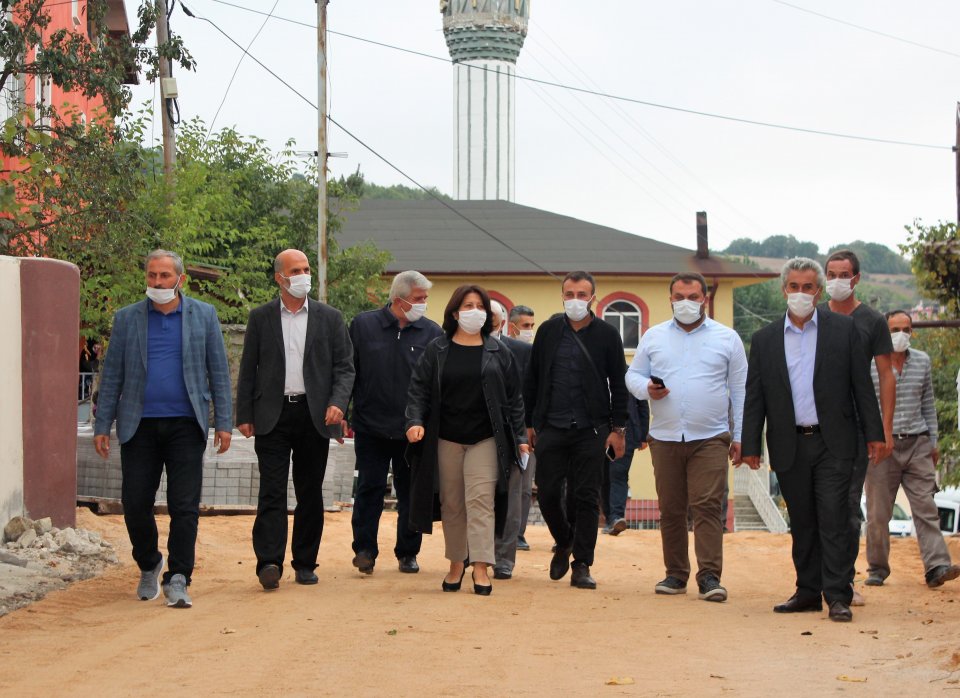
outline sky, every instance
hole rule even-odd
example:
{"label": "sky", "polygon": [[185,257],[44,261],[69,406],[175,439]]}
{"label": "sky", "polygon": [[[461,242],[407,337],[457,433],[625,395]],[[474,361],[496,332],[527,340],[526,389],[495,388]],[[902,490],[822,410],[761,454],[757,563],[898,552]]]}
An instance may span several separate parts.
{"label": "sky", "polygon": [[[517,64],[517,75],[673,107],[795,127],[937,146],[932,148],[854,140],[746,124],[594,96],[517,80],[516,202],[686,247],[695,248],[695,211],[708,211],[711,249],[724,249],[735,237],[762,239],[779,233],[818,243],[822,253],[836,243],[861,239],[895,247],[906,240],[905,224],[957,219],[955,167],[956,111],[960,93],[960,52],[955,41],[960,5],[956,0],[734,0],[538,0],[532,3],[529,32]],[[328,7],[328,29],[446,59],[437,60],[336,35],[328,35],[329,107],[332,118],[421,184],[453,191],[452,76],[437,0],[333,0]],[[262,138],[277,151],[292,137],[302,151],[316,150],[317,111],[252,60],[207,22],[186,16],[178,3],[170,21],[197,61],[197,72],[176,71],[182,119],[198,117],[210,125],[226,95],[214,125]],[[306,0],[190,0],[185,5],[244,46],[257,58],[313,102],[317,100],[316,30],[284,20],[316,25],[316,4]],[[328,129],[328,151],[349,154],[329,161],[331,178],[360,169],[368,181],[383,185],[412,183],[334,125]],[[153,84],[135,88],[133,107],[157,99]],[[235,6],[274,13],[270,19]],[[871,30],[860,29],[813,14],[818,13]]]}

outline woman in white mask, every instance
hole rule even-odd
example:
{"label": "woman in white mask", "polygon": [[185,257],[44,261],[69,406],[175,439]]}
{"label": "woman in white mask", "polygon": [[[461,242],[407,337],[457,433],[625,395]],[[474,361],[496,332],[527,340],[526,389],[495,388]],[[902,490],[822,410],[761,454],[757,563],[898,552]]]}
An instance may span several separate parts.
{"label": "woman in white mask", "polygon": [[495,534],[501,530],[506,516],[506,496],[511,468],[519,467],[520,455],[528,451],[518,370],[511,352],[491,336],[491,301],[484,288],[467,284],[455,290],[445,310],[442,326],[445,334],[428,345],[411,378],[406,413],[411,471],[410,527],[428,534],[436,517],[435,494],[439,494],[439,506],[449,570],[442,583],[443,592],[459,591],[467,564],[473,564],[472,580],[475,594],[488,595],[493,591],[488,570],[495,562]]}

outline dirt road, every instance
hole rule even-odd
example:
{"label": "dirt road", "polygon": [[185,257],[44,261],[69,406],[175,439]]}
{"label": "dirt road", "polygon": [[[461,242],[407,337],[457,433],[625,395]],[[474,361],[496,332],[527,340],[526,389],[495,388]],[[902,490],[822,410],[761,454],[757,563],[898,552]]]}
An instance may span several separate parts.
{"label": "dirt road", "polygon": [[[385,552],[372,578],[361,576],[351,566],[349,512],[328,515],[321,552],[318,587],[297,587],[287,569],[279,591],[265,594],[256,582],[250,542],[251,517],[202,518],[191,610],[175,610],[134,598],[136,577],[121,517],[97,517],[83,510],[77,525],[100,532],[115,544],[123,564],[0,619],[0,696],[49,696],[94,692],[104,696],[157,694],[242,695],[686,695],[959,695],[960,675],[960,581],[931,592],[924,585],[915,539],[893,540],[893,574],[885,587],[866,589],[867,607],[855,609],[853,624],[831,623],[824,614],[775,615],[770,608],[793,592],[788,536],[742,532],[726,536],[724,582],[731,594],[725,605],[699,601],[694,593],[677,597],[656,596],[652,586],[662,575],[658,532],[629,531],[618,537],[600,536],[594,573],[600,587],[595,591],[578,590],[547,578],[551,541],[545,527],[527,529],[532,552],[520,552],[514,580],[495,582],[494,595],[482,598],[465,589],[455,595],[439,591],[445,565],[440,534],[425,539],[420,575],[400,575],[390,553],[394,515],[385,514],[380,543]],[[613,678],[635,682],[631,685],[606,685]],[[950,541],[952,555],[960,557],[958,541]]]}

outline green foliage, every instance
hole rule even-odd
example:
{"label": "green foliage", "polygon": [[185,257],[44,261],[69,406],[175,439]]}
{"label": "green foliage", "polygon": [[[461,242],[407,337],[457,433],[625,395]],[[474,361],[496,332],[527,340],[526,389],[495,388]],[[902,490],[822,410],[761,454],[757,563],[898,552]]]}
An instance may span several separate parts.
{"label": "green foliage", "polygon": [[856,285],[856,294],[860,301],[882,313],[897,309],[906,309],[914,305],[917,299],[916,293],[911,293],[909,289],[886,284],[878,284],[865,281]]}
{"label": "green foliage", "polygon": [[957,224],[942,222],[936,225],[926,226],[919,221],[915,221],[913,226],[905,226],[908,234],[907,243],[900,245],[901,251],[910,257],[912,269],[917,279],[917,284],[923,296],[936,300],[945,306],[948,314],[954,317],[960,316],[960,241],[957,236]]}
{"label": "green foliage", "polygon": [[788,258],[799,256],[814,258],[819,257],[819,248],[815,243],[798,241],[794,236],[776,235],[767,238],[761,242],[755,241],[749,238],[740,238],[733,240],[723,253],[731,255],[744,255],[758,257]]}
{"label": "green foliage", "polygon": [[960,370],[960,328],[916,328],[914,334],[912,344],[930,355],[939,429],[940,468],[945,484],[960,485],[960,434],[958,434],[957,389],[957,377]]}
{"label": "green foliage", "polygon": [[752,336],[755,332],[779,317],[785,312],[785,301],[783,297],[779,277],[764,282],[743,287],[739,287],[734,290],[734,329],[740,336],[748,353]]}
{"label": "green foliage", "polygon": [[[197,118],[181,126],[178,135],[178,164],[173,193],[167,191],[164,179],[148,177],[145,196],[141,199],[140,214],[154,230],[165,231],[155,243],[182,253],[185,263],[196,271],[193,280],[194,295],[215,305],[223,323],[245,323],[250,309],[277,296],[273,267],[273,257],[286,248],[301,249],[316,258],[318,224],[317,171],[299,172],[292,140],[281,152],[273,154],[262,139],[243,136],[229,127],[207,136],[206,126]],[[371,246],[342,249],[334,237],[342,224],[335,210],[328,217],[328,302],[349,317],[380,304],[384,293],[380,278],[390,255]],[[328,194],[338,197],[340,207],[354,200],[335,183],[329,183]]]}
{"label": "green foliage", "polygon": [[848,244],[833,245],[823,257],[824,261],[833,252],[844,249],[853,251],[857,255],[862,270],[875,274],[907,274],[911,272],[910,265],[903,257],[884,245],[877,243],[856,240]]}
{"label": "green foliage", "polygon": [[335,183],[345,192],[358,198],[396,200],[427,200],[437,197],[447,200],[451,200],[449,196],[441,192],[435,187],[430,187],[428,191],[403,185],[383,186],[367,182],[358,167],[357,171],[346,178],[342,176]]}

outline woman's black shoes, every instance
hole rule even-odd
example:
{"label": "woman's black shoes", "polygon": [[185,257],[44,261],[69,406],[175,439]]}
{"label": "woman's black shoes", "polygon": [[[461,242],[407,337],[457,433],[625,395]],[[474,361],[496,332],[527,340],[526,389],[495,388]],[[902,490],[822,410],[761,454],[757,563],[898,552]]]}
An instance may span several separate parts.
{"label": "woman's black shoes", "polygon": [[473,585],[475,594],[485,596],[489,596],[492,592],[492,585],[483,585],[477,584],[475,579],[472,574]]}
{"label": "woman's black shoes", "polygon": [[465,573],[465,567],[461,574],[460,578],[456,583],[447,582],[445,577],[442,583],[442,588],[443,592],[456,592],[460,590],[462,584],[462,580]]}

